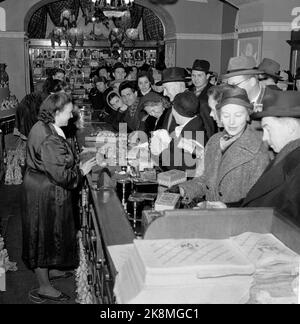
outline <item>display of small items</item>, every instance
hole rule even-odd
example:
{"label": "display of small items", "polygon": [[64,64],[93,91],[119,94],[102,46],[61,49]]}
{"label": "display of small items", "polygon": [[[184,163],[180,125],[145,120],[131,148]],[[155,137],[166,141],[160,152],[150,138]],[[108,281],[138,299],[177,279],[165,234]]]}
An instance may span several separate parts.
{"label": "display of small items", "polygon": [[2,101],[0,107],[0,111],[7,111],[13,109],[18,105],[18,101],[15,95],[12,95]]}
{"label": "display of small items", "polygon": [[5,184],[8,185],[18,185],[22,184],[22,171],[21,166],[25,166],[25,158],[24,151],[20,149],[21,150],[8,151],[7,156],[7,167],[5,175]]}

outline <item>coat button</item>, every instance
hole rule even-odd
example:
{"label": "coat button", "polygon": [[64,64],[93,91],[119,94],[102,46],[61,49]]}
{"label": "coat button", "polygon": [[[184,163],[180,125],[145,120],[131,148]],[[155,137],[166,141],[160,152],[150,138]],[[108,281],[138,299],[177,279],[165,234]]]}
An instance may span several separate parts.
{"label": "coat button", "polygon": [[219,196],[222,197],[223,197],[223,196],[222,192],[219,192]]}

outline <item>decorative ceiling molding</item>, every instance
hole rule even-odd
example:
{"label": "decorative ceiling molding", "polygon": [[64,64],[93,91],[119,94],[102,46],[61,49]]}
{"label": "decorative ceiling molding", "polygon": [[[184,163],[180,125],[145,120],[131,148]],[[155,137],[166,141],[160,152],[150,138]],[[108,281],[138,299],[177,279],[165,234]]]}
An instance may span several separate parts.
{"label": "decorative ceiling molding", "polygon": [[292,29],[291,22],[256,22],[258,23],[245,24],[237,26],[237,30],[239,34],[243,33],[256,32],[265,32],[269,31],[282,32],[290,32]]}
{"label": "decorative ceiling molding", "polygon": [[176,39],[181,40],[206,40],[217,41],[233,39],[237,39],[237,33],[216,34],[191,34],[181,33],[177,33],[176,35]]}
{"label": "decorative ceiling molding", "polygon": [[28,37],[26,35],[25,32],[16,32],[0,31],[0,38],[21,38],[23,39]]}

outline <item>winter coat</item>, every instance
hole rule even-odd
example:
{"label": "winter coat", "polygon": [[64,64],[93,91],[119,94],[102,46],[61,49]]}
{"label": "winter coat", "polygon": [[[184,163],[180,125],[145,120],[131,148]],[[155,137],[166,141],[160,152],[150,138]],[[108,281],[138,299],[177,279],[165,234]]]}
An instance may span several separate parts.
{"label": "winter coat", "polygon": [[214,135],[208,142],[205,148],[204,163],[204,172],[202,176],[179,185],[184,189],[187,197],[191,199],[204,197],[207,201],[221,201],[225,203],[241,201],[246,195],[264,171],[270,161],[269,155],[266,147],[259,136],[248,126],[242,136],[235,141],[223,154],[220,147],[220,139],[226,133],[222,132]]}

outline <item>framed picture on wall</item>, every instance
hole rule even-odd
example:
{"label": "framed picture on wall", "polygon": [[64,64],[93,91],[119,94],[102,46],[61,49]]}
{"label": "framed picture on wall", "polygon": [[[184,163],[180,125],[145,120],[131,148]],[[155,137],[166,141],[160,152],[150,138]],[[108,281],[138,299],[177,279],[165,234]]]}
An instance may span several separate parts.
{"label": "framed picture on wall", "polygon": [[174,67],[176,66],[176,46],[175,42],[169,42],[171,43],[166,43],[165,48],[165,63],[167,68]]}
{"label": "framed picture on wall", "polygon": [[238,39],[237,54],[237,56],[252,56],[255,60],[258,66],[261,61],[261,37],[251,37],[247,38],[244,38]]}

